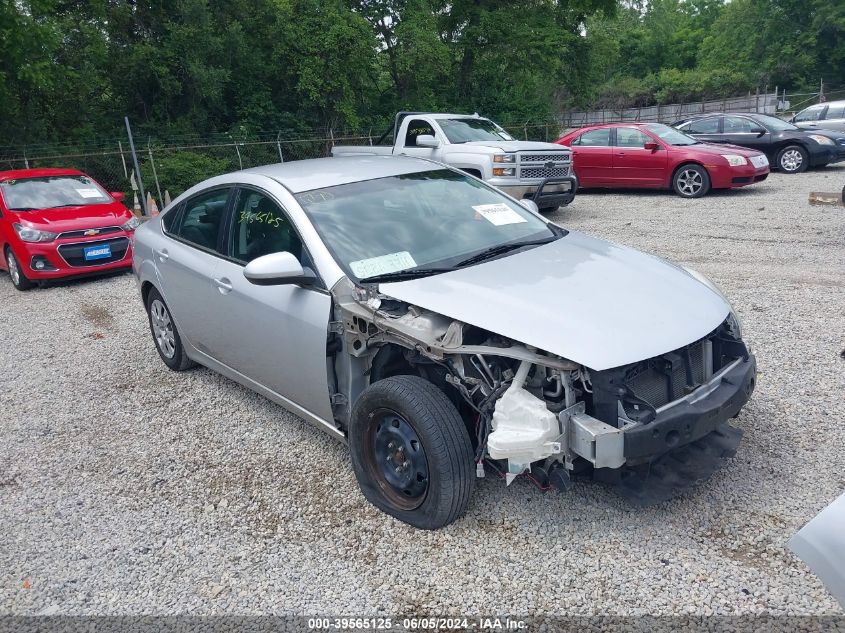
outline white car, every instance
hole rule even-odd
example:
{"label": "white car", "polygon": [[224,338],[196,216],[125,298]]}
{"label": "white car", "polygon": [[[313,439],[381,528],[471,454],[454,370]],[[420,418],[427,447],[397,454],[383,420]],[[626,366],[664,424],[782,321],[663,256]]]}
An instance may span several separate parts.
{"label": "white car", "polygon": [[755,359],[742,340],[739,323],[723,295],[703,276],[655,257],[553,225],[537,214],[535,204],[516,201],[477,179],[430,161],[412,158],[360,156],[271,165],[212,178],[190,189],[136,232],[133,263],[159,355],[169,368],[182,371],[199,362],[262,394],[349,444],[353,467],[364,495],[382,510],[410,524],[431,530],[452,522],[467,509],[475,478],[496,471],[508,482],[523,474],[564,489],[574,477],[613,480],[637,499],[662,498],[706,475],[736,448],[740,433],[726,422],[744,406],[755,385]]}

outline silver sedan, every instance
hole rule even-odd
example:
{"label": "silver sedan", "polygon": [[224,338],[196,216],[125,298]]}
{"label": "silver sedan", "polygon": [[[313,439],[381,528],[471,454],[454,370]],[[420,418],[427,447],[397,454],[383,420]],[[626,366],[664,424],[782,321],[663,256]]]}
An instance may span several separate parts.
{"label": "silver sedan", "polygon": [[493,474],[508,482],[525,474],[541,485],[565,490],[575,478],[609,480],[635,501],[662,500],[707,475],[735,450],[741,433],[728,424],[749,398],[755,383],[755,359],[741,339],[740,325],[723,294],[702,275],[652,256],[558,227],[539,215],[533,202],[513,199],[472,176],[427,160],[404,157],[349,156],[267,166],[212,178],[190,189],[136,232],[133,263],[158,354],[169,368],[179,371],[200,363],[260,393],[349,444],[353,468],[364,495],[380,509],[414,526],[433,530],[452,522],[467,509],[475,478]]}

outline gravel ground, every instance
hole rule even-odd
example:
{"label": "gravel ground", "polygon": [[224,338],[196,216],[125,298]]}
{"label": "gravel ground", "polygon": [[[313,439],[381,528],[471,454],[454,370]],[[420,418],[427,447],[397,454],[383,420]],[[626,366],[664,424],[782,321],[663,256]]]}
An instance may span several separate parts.
{"label": "gravel ground", "polygon": [[417,531],[373,509],[358,492],[345,447],[270,402],[203,368],[179,375],[165,369],[154,350],[133,278],[127,275],[17,293],[5,275],[0,276],[3,337],[0,384],[0,613],[151,614],[195,613],[358,614],[438,613],[697,614],[842,614],[840,608],[806,566],[783,547],[789,537],[845,489],[845,377],[845,208],[808,206],[808,191],[839,191],[845,182],[845,165],[796,176],[775,175],[756,187],[684,201],[668,193],[585,193],[553,218],[562,224],[689,264],[714,279],[733,300],[762,371],[757,391],[736,422],[746,431],[737,456],[708,482],[682,497],[649,509],[633,509],[599,485],[579,484],[566,495],[539,492],[527,482],[480,481],[466,517],[435,533]]}

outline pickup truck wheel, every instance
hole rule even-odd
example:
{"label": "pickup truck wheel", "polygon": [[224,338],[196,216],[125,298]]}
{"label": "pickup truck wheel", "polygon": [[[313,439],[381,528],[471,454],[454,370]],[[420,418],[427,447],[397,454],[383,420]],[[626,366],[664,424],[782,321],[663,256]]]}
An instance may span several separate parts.
{"label": "pickup truck wheel", "polygon": [[147,296],[147,309],[151,333],[161,360],[173,371],[183,371],[196,365],[186,354],[176,325],[163,298],[154,287]]}
{"label": "pickup truck wheel", "polygon": [[474,483],[473,456],[471,442],[465,426],[457,410],[445,394],[429,382],[417,376],[400,375],[380,380],[366,389],[357,400],[353,409],[349,432],[349,443],[353,469],[364,496],[375,506],[403,522],[422,529],[436,529],[447,525],[461,516],[467,508]]}
{"label": "pickup truck wheel", "polygon": [[776,164],[785,173],[799,173],[805,171],[809,165],[809,157],[807,151],[802,147],[798,145],[793,145],[782,148],[778,154]]}

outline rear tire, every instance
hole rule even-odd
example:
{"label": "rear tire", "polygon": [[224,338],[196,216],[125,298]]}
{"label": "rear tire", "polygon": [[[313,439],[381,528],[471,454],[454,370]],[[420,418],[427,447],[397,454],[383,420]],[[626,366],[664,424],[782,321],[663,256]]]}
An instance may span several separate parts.
{"label": "rear tire", "polygon": [[700,198],[710,191],[711,183],[709,175],[704,167],[696,164],[686,164],[678,168],[673,177],[672,185],[676,194],[685,198]]}
{"label": "rear tire", "polygon": [[386,513],[415,527],[432,530],[448,525],[461,516],[467,508],[474,484],[473,452],[467,429],[457,410],[445,394],[429,382],[417,376],[399,375],[380,380],[364,390],[354,405],[349,432],[349,444],[353,468],[360,487],[367,500]]}
{"label": "rear tire", "polygon": [[809,165],[809,156],[806,150],[802,147],[798,145],[792,145],[782,148],[777,156],[776,164],[781,171],[788,174],[800,173],[806,171]]}
{"label": "rear tire", "polygon": [[5,256],[8,270],[14,287],[20,291],[26,291],[34,287],[35,283],[27,278],[19,261],[9,246],[7,246],[5,252]]}
{"label": "rear tire", "polygon": [[175,371],[184,371],[196,365],[186,354],[177,328],[169,309],[158,291],[152,287],[147,297],[147,310],[151,333],[160,357],[167,367]]}
{"label": "rear tire", "polygon": [[558,206],[554,206],[556,207],[547,207],[539,208],[539,213],[544,214],[552,213],[557,211],[560,207]]}

